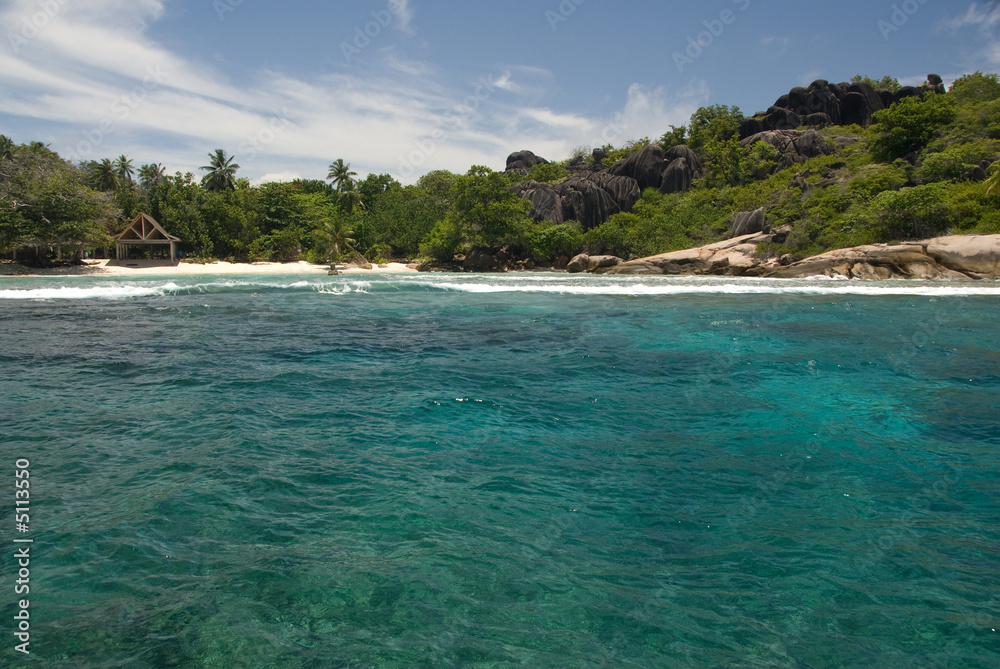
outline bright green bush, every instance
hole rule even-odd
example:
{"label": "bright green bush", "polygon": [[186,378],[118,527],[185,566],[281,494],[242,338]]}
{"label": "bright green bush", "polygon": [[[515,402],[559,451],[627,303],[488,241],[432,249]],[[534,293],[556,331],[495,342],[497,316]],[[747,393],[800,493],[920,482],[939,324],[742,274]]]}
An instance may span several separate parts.
{"label": "bright green bush", "polygon": [[437,223],[419,245],[420,256],[432,259],[441,262],[451,262],[456,251],[463,241],[462,227],[449,216]]}
{"label": "bright green bush", "polygon": [[529,234],[528,243],[529,248],[535,255],[545,258],[552,259],[560,255],[573,256],[583,241],[583,234],[578,223],[572,222],[538,228]]}
{"label": "bright green bush", "polygon": [[915,97],[906,98],[886,109],[874,113],[876,123],[871,128],[874,138],[871,145],[873,154],[881,162],[890,162],[898,158],[903,158],[916,151],[923,149],[945,126],[953,121],[957,114],[957,105],[955,100],[947,95],[941,95],[930,93],[923,98]]}
{"label": "bright green bush", "polygon": [[537,165],[531,168],[526,178],[528,180],[532,180],[553,185],[558,183],[571,176],[571,172],[567,167],[560,163],[548,163]]}
{"label": "bright green bush", "polygon": [[922,164],[918,169],[916,174],[919,180],[926,182],[961,180],[968,171],[986,161],[993,162],[1000,154],[1000,142],[993,140],[977,140],[970,143],[955,145],[938,152],[924,153]]}
{"label": "bright green bush", "polygon": [[886,191],[895,191],[906,185],[908,180],[906,173],[897,165],[868,165],[859,170],[848,184],[848,190],[852,197],[859,202],[866,203],[870,201],[879,194]]}

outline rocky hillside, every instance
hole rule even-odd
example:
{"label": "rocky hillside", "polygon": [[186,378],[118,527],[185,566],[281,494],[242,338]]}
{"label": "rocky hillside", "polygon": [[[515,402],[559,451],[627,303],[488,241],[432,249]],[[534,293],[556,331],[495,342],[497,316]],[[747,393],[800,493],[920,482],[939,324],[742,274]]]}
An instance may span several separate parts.
{"label": "rocky hillside", "polygon": [[513,192],[531,203],[531,218],[543,224],[579,226],[585,255],[598,257],[645,258],[752,234],[773,235],[756,251],[760,265],[797,262],[838,248],[912,242],[950,233],[1000,233],[1000,217],[995,199],[982,184],[1000,155],[1000,84],[996,76],[978,73],[961,78],[947,92],[940,77],[932,73],[920,87],[899,86],[890,78],[837,83],[819,80],[781,95],[768,110],[746,117],[735,108],[716,106],[698,110],[687,128],[674,128],[657,141],[643,139],[619,150],[609,146],[555,165],[527,150],[509,157],[505,172],[514,178]]}

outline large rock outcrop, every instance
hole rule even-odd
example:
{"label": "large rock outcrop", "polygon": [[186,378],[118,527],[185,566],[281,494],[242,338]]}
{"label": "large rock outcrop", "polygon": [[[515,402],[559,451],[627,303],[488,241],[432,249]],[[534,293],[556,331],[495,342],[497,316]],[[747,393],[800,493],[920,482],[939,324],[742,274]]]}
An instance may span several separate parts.
{"label": "large rock outcrop", "polygon": [[564,223],[562,200],[560,196],[552,186],[537,181],[529,180],[516,185],[513,190],[519,196],[530,201],[534,207],[531,214],[533,219],[539,221],[543,220],[558,224]]}
{"label": "large rock outcrop", "polygon": [[689,147],[685,145],[677,145],[665,152],[664,162],[666,166],[661,175],[661,180],[659,188],[661,192],[666,194],[687,192],[692,186],[694,180],[704,176],[705,166],[701,158]]}
{"label": "large rock outcrop", "polygon": [[526,175],[531,168],[540,164],[549,164],[549,161],[536,155],[530,151],[525,150],[512,153],[508,158],[506,164],[506,172],[517,172]]}
{"label": "large rock outcrop", "polygon": [[[532,217],[536,220],[545,220],[555,223],[578,220],[585,231],[598,226],[617,213],[630,211],[646,188],[656,188],[665,193],[679,193],[689,191],[694,180],[703,176],[705,167],[701,158],[686,145],[678,145],[665,152],[658,144],[650,144],[603,172],[598,164],[608,155],[602,150],[595,150],[594,156],[598,169],[582,169],[573,176],[553,186],[532,180],[516,184],[512,190],[533,205]],[[529,151],[520,151],[509,155],[507,162],[507,171],[527,175],[531,167],[549,162]]]}
{"label": "large rock outcrop", "polygon": [[599,270],[617,266],[624,261],[616,256],[592,256],[585,254],[581,254],[574,257],[567,266],[567,272],[572,273],[595,272]]}
{"label": "large rock outcrop", "polygon": [[765,209],[763,207],[753,211],[743,212],[738,212],[734,214],[731,220],[732,230],[730,238],[740,237],[751,234],[770,232],[766,223]]}
{"label": "large rock outcrop", "polygon": [[926,83],[918,87],[902,87],[895,93],[882,89],[876,89],[866,82],[834,84],[822,79],[816,80],[807,87],[796,87],[781,97],[764,113],[742,121],[739,136],[744,139],[768,130],[791,130],[804,126],[821,127],[825,125],[848,125],[855,124],[867,127],[873,122],[873,114],[907,97],[924,95],[929,92],[946,93],[940,75],[929,74]]}
{"label": "large rock outcrop", "polygon": [[814,130],[803,131],[791,130],[772,130],[756,134],[741,141],[742,146],[747,147],[757,142],[763,141],[775,147],[782,158],[779,162],[780,167],[805,162],[809,159],[825,155],[830,155],[835,151],[820,134]]}
{"label": "large rock outcrop", "polygon": [[967,280],[986,277],[952,269],[940,264],[928,253],[924,241],[892,245],[886,244],[869,245],[836,250],[816,256],[767,272],[766,276],[777,278],[802,278],[816,276],[856,279],[928,279]]}
{"label": "large rock outcrop", "polygon": [[929,240],[924,246],[925,252],[942,266],[964,273],[979,275],[983,278],[1000,279],[1000,235],[989,235],[981,236],[971,235],[969,236],[950,236]]}
{"label": "large rock outcrop", "polygon": [[513,191],[521,197],[530,200],[534,206],[532,217],[536,220],[545,220],[555,223],[575,220],[580,222],[585,231],[598,226],[615,214],[630,211],[641,195],[637,182],[632,178],[611,175],[605,172],[585,172],[574,176],[554,186],[534,181],[527,181],[515,186]]}
{"label": "large rock outcrop", "polygon": [[764,276],[770,268],[778,266],[779,260],[764,261],[756,255],[759,244],[767,243],[782,243],[790,230],[783,228],[772,233],[760,233],[744,235],[701,247],[667,253],[621,263],[612,267],[595,270],[599,273],[634,275],[709,275],[732,276]]}
{"label": "large rock outcrop", "polygon": [[621,263],[611,267],[594,270],[598,273],[652,275],[717,275],[783,278],[805,278],[819,276],[837,278],[879,280],[895,279],[952,280],[1000,280],[1000,235],[952,236],[898,244],[877,244],[836,250],[793,263],[789,258],[762,258],[757,256],[758,245],[765,243],[782,243],[791,229],[784,228],[776,231],[745,235],[699,248],[678,251]]}
{"label": "large rock outcrop", "polygon": [[665,151],[657,144],[652,144],[633,153],[627,158],[613,165],[608,171],[612,175],[632,178],[637,182],[640,189],[655,188],[659,189],[662,181],[662,175],[666,167],[665,160]]}
{"label": "large rock outcrop", "polygon": [[693,180],[703,176],[704,164],[700,157],[691,149],[684,145],[676,146],[665,152],[658,144],[651,144],[612,166],[608,171],[612,175],[632,178],[638,183],[640,191],[650,188],[656,188],[665,193],[685,192],[690,189]]}

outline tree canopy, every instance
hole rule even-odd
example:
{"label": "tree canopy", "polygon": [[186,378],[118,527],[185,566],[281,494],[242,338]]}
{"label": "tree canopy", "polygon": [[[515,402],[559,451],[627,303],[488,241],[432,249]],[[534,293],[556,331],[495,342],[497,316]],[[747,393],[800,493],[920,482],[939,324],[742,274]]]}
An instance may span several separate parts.
{"label": "tree canopy", "polygon": [[[872,127],[834,127],[816,130],[834,153],[809,159],[781,154],[766,141],[743,146],[739,133],[743,115],[739,108],[716,104],[698,108],[684,126],[667,125],[657,142],[666,150],[685,143],[706,165],[687,192],[667,194],[648,189],[630,211],[618,213],[584,233],[578,221],[534,220],[532,203],[515,194],[516,185],[529,180],[555,188],[580,171],[603,170],[654,142],[648,136],[602,147],[606,159],[595,166],[592,150],[581,146],[567,159],[534,166],[527,174],[498,172],[476,165],[463,174],[435,170],[404,186],[387,174],[358,175],[342,157],[332,162],[326,177],[254,186],[236,175],[241,166],[221,148],[211,153],[200,182],[191,173],[168,173],[161,163],[144,163],[136,170],[126,154],[71,165],[38,141],[20,145],[0,134],[0,252],[105,246],[140,211],[154,216],[168,232],[182,239],[182,251],[193,258],[327,262],[354,250],[377,261],[431,258],[447,264],[480,248],[507,248],[512,254],[553,262],[582,251],[624,257],[656,254],[720,240],[730,234],[733,213],[764,208],[768,225],[792,230],[780,248],[769,250],[798,257],[839,247],[951,232],[1000,233],[1000,82],[997,75],[978,72],[960,77],[946,94],[922,92],[875,113]],[[860,78],[876,87],[893,89],[895,80]]]}

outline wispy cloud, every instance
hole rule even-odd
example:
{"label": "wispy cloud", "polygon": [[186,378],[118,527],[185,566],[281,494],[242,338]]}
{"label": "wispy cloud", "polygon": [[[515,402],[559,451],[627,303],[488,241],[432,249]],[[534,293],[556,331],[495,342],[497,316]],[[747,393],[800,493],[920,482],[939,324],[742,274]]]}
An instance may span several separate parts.
{"label": "wispy cloud", "polygon": [[[219,147],[236,156],[242,174],[254,179],[287,179],[297,175],[322,178],[330,161],[343,156],[361,172],[399,173],[400,157],[437,130],[450,115],[456,119],[419,172],[439,169],[463,171],[475,163],[501,167],[508,152],[526,147],[555,160],[567,157],[576,145],[594,146],[661,134],[671,124],[682,125],[709,96],[704,84],[694,83],[679,92],[633,84],[619,110],[600,117],[562,113],[537,103],[555,84],[551,71],[532,67],[503,68],[463,84],[450,83],[433,68],[385,49],[381,70],[327,75],[305,80],[274,71],[257,71],[249,85],[235,86],[208,64],[188,59],[151,40],[147,28],[164,13],[161,0],[91,0],[85,5],[65,2],[65,11],[57,16],[17,54],[0,48],[0,120],[6,125],[18,118],[33,127],[45,120],[45,137],[15,137],[19,141],[44,140],[68,159],[96,159],[126,153],[138,162],[163,162],[170,171],[197,172],[209,151]],[[7,32],[37,5],[27,0],[15,0],[0,12],[0,31]],[[398,6],[407,26],[414,15],[407,1]]]}
{"label": "wispy cloud", "polygon": [[953,34],[970,29],[975,29],[979,34],[978,40],[966,45],[964,49],[977,49],[976,57],[996,65],[1000,65],[1000,37],[997,33],[1000,26],[1000,2],[993,1],[980,4],[976,2],[972,3],[965,12],[957,16],[944,24]]}
{"label": "wispy cloud", "polygon": [[1000,3],[994,2],[988,2],[981,5],[978,3],[973,3],[964,14],[958,16],[948,22],[949,27],[956,30],[970,26],[988,30],[1000,24]]}

